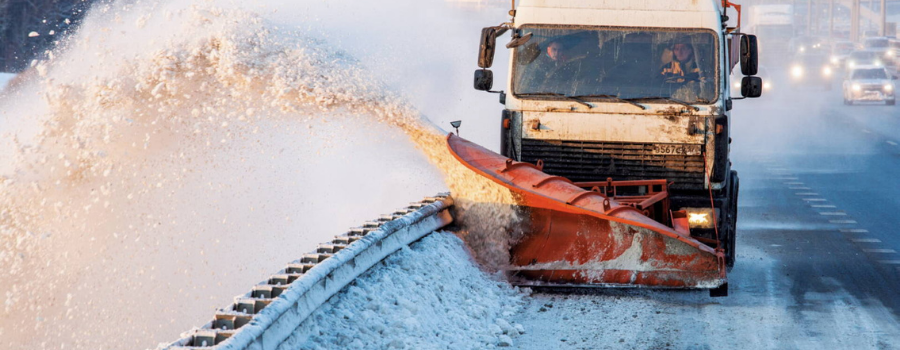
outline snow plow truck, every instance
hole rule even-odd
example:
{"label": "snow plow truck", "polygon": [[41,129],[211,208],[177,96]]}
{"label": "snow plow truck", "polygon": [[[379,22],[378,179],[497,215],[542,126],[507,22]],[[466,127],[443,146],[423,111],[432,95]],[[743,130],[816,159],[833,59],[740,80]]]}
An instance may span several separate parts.
{"label": "snow plow truck", "polygon": [[[516,284],[535,286],[582,286],[710,289],[711,296],[727,296],[727,272],[734,264],[739,179],[729,160],[731,112],[734,100],[760,96],[762,83],[757,74],[757,37],[740,32],[740,6],[721,0],[522,0],[510,10],[510,22],[482,29],[474,88],[498,94],[504,107],[500,120],[501,146],[499,154],[450,133],[446,139],[451,153],[466,167],[512,191],[521,209],[527,211],[526,235],[512,245],[509,275]],[[510,39],[505,48],[511,50],[505,91],[493,91],[492,65],[498,38],[508,32]],[[739,65],[742,75],[740,93],[730,90],[729,75]]]}

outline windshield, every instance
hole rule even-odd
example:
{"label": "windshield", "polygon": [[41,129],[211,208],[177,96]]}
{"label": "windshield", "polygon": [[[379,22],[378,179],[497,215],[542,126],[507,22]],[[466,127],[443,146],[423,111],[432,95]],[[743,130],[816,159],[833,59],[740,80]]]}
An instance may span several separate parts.
{"label": "windshield", "polygon": [[856,59],[861,59],[865,60],[869,59],[873,59],[877,56],[872,52],[858,51],[851,53],[850,57]]}
{"label": "windshield", "polygon": [[518,97],[543,99],[573,97],[604,100],[671,99],[689,103],[710,103],[718,97],[717,41],[713,31],[682,31],[618,28],[599,28],[544,26],[524,26],[522,35],[534,34],[528,44],[515,48],[513,91]]}
{"label": "windshield", "polygon": [[823,64],[828,61],[826,56],[822,55],[812,54],[814,55],[801,55],[796,58],[795,61],[807,65],[816,65]]}
{"label": "windshield", "polygon": [[858,70],[855,70],[852,75],[852,80],[875,79],[888,79],[887,72],[883,69],[862,69]]}
{"label": "windshield", "polygon": [[888,40],[884,38],[880,38],[878,39],[870,39],[866,40],[865,45],[868,48],[886,48],[888,45]]}
{"label": "windshield", "polygon": [[853,51],[854,47],[854,44],[850,43],[836,43],[834,47],[834,52],[837,54],[846,54]]}

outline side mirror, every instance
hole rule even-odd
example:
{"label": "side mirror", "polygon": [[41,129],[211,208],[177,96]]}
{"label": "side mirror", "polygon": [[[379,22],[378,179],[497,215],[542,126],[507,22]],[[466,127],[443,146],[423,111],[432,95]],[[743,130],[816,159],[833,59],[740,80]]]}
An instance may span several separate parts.
{"label": "side mirror", "polygon": [[481,91],[490,91],[492,87],[493,83],[493,75],[491,70],[485,69],[480,69],[475,71],[474,76],[474,89]]}
{"label": "side mirror", "polygon": [[763,87],[762,79],[758,77],[754,76],[746,76],[742,78],[741,89],[741,93],[744,97],[749,98],[756,98],[760,97],[762,93]]}
{"label": "side mirror", "polygon": [[506,28],[498,27],[487,27],[482,29],[479,52],[478,62],[478,66],[482,68],[490,68],[492,65],[496,48],[496,38],[507,30]]}
{"label": "side mirror", "polygon": [[754,35],[742,35],[740,41],[740,56],[741,70],[743,75],[749,76],[758,74],[758,46],[757,37]]}

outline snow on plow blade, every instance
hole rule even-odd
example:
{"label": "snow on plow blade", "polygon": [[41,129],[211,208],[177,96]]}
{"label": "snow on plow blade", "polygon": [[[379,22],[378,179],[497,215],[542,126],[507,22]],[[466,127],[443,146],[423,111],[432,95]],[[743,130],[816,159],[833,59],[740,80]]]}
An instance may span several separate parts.
{"label": "snow on plow blade", "polygon": [[[691,237],[685,217],[669,211],[665,180],[608,182],[612,186],[646,185],[663,187],[659,192],[640,196],[617,196],[613,187],[598,188],[600,183],[575,184],[566,178],[550,175],[541,171],[542,163],[534,164],[513,161],[450,133],[446,139],[451,152],[465,166],[511,190],[520,206],[529,211],[525,236],[511,247],[510,274],[528,280],[524,284],[546,286],[621,286],[675,288],[719,288],[726,284],[726,268],[724,254]],[[666,226],[648,216],[666,216],[673,227]],[[581,186],[594,187],[589,192]]]}

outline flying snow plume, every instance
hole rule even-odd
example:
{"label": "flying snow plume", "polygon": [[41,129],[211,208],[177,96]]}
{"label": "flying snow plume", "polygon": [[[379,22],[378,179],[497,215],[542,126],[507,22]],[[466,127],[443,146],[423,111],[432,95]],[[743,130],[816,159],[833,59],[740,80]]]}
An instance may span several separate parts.
{"label": "flying snow plume", "polygon": [[[463,223],[502,238],[516,219],[508,193],[460,166],[447,152],[442,133],[358,66],[354,59],[303,33],[280,29],[254,13],[200,1],[120,5],[95,8],[78,32],[33,67],[28,79],[0,100],[0,131],[4,139],[0,157],[0,306],[0,348],[105,349],[151,347],[207,320],[215,308],[223,306],[253,283],[352,224],[435,192],[448,185],[458,199]],[[410,150],[408,138],[444,175],[424,165],[422,153]],[[466,238],[472,242],[491,242],[483,236]]]}

